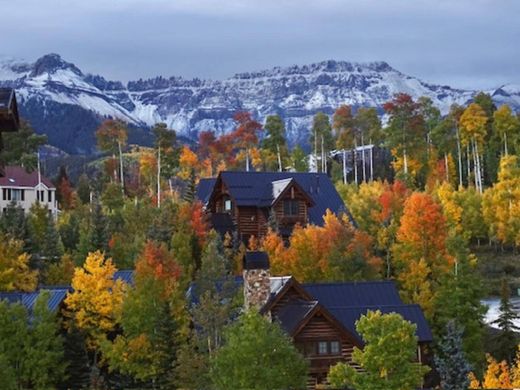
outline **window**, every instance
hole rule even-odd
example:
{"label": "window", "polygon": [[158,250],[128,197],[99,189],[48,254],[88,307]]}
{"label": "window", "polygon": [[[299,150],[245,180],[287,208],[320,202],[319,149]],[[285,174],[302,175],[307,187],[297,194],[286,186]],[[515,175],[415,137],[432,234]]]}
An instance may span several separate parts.
{"label": "window", "polygon": [[24,190],[20,189],[13,189],[12,192],[12,196],[11,196],[13,201],[23,201],[24,199]]}
{"label": "window", "polygon": [[318,342],[318,354],[320,355],[324,355],[328,354],[328,343],[325,341],[322,341]]}
{"label": "window", "polygon": [[225,199],[224,202],[224,210],[227,212],[232,210],[232,201],[229,199]]}
{"label": "window", "polygon": [[334,355],[336,355],[340,353],[340,343],[337,341],[331,341],[330,344],[330,353]]}
{"label": "window", "polygon": [[11,198],[11,189],[7,188],[3,188],[3,192],[2,190],[3,195],[3,199],[4,201],[9,200],[10,202]]}
{"label": "window", "polygon": [[284,200],[284,215],[287,216],[297,216],[299,211],[299,202],[296,200]]}
{"label": "window", "polygon": [[50,190],[48,190],[48,202],[52,202],[52,191]]}

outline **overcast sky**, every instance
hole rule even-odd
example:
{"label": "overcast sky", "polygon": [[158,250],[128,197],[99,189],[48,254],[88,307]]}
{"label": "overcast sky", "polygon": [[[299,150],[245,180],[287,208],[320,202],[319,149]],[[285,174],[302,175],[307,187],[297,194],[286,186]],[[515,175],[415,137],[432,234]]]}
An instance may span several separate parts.
{"label": "overcast sky", "polygon": [[489,88],[505,83],[520,83],[520,0],[242,0],[0,0],[0,55],[31,60],[50,52],[58,53],[84,71],[123,81],[160,75],[221,79],[239,72],[259,70],[278,65],[304,64],[329,59],[364,62],[382,59],[402,72],[432,82],[467,88]]}

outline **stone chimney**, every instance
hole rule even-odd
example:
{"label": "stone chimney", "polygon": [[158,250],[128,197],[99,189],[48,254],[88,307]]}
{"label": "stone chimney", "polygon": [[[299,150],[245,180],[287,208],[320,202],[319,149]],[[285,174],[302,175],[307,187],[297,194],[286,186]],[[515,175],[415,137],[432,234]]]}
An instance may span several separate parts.
{"label": "stone chimney", "polygon": [[270,280],[269,259],[267,253],[262,251],[247,251],[244,257],[243,271],[244,293],[244,303],[246,310],[254,307],[259,310],[265,305],[270,297],[271,292],[270,287]]}

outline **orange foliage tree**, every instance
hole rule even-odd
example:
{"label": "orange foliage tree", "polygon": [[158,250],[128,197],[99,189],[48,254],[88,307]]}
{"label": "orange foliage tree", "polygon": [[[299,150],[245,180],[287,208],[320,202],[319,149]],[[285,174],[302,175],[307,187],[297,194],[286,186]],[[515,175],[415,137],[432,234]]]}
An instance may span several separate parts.
{"label": "orange foliage tree", "polygon": [[372,239],[365,233],[353,228],[347,216],[339,218],[327,209],[323,226],[309,225],[305,227],[296,226],[290,239],[290,244],[287,248],[276,232],[270,230],[262,243],[262,247],[269,255],[273,274],[278,275],[292,275],[300,281],[335,280],[351,280],[378,277],[381,267],[381,260],[372,253]]}
{"label": "orange foliage tree", "polygon": [[402,297],[406,301],[420,304],[428,317],[433,316],[433,303],[439,283],[443,275],[449,273],[454,262],[453,258],[448,253],[446,244],[447,236],[447,228],[445,219],[440,206],[434,200],[430,195],[423,193],[414,193],[406,200],[397,235],[397,241],[392,248],[392,252],[397,278],[400,283]]}

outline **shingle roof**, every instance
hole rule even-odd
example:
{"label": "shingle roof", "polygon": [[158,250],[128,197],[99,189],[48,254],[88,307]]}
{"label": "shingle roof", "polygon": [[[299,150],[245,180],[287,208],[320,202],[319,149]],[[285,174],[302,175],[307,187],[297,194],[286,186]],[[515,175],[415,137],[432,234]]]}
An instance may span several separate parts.
{"label": "shingle roof", "polygon": [[120,279],[124,282],[130,285],[134,284],[133,283],[133,270],[119,270],[114,273],[114,280],[116,280]]}
{"label": "shingle roof", "polygon": [[[270,172],[259,172],[225,171],[220,173],[220,176],[227,187],[238,206],[247,206],[266,207],[271,205],[280,189],[288,184],[287,179],[293,179],[314,202],[314,206],[309,208],[309,221],[316,225],[323,225],[323,217],[327,209],[337,214],[345,212],[352,218],[345,205],[328,176],[323,173]],[[196,194],[198,199],[205,203],[209,201],[216,179],[202,179],[199,183]]]}
{"label": "shingle roof", "polygon": [[352,307],[382,305],[398,305],[402,304],[396,285],[393,281],[358,281],[356,282],[322,283],[302,284],[302,286],[308,293],[319,301],[324,307]]}
{"label": "shingle roof", "polygon": [[373,311],[380,310],[383,314],[394,313],[400,314],[405,320],[417,325],[416,334],[420,342],[429,342],[433,340],[433,337],[430,328],[419,305],[402,305],[389,305],[357,307],[326,307],[332,315],[361,342],[363,342],[361,336],[357,333],[355,324],[358,319],[369,311]]}
{"label": "shingle roof", "polygon": [[[15,187],[22,187],[33,188],[38,185],[38,174],[36,170],[30,173],[26,171],[23,167],[15,166],[6,166],[4,170],[4,176],[0,177],[0,186]],[[54,184],[47,178],[41,175],[41,183],[42,183],[49,188],[55,189]]]}
{"label": "shingle roof", "polygon": [[43,288],[37,291],[28,293],[22,292],[4,292],[0,293],[0,300],[7,300],[10,304],[16,303],[20,303],[24,306],[30,311],[32,311],[36,302],[37,298],[39,297],[41,292],[45,291],[49,292],[49,296],[48,307],[50,311],[56,311],[64,300],[70,287],[64,287],[62,288]]}

